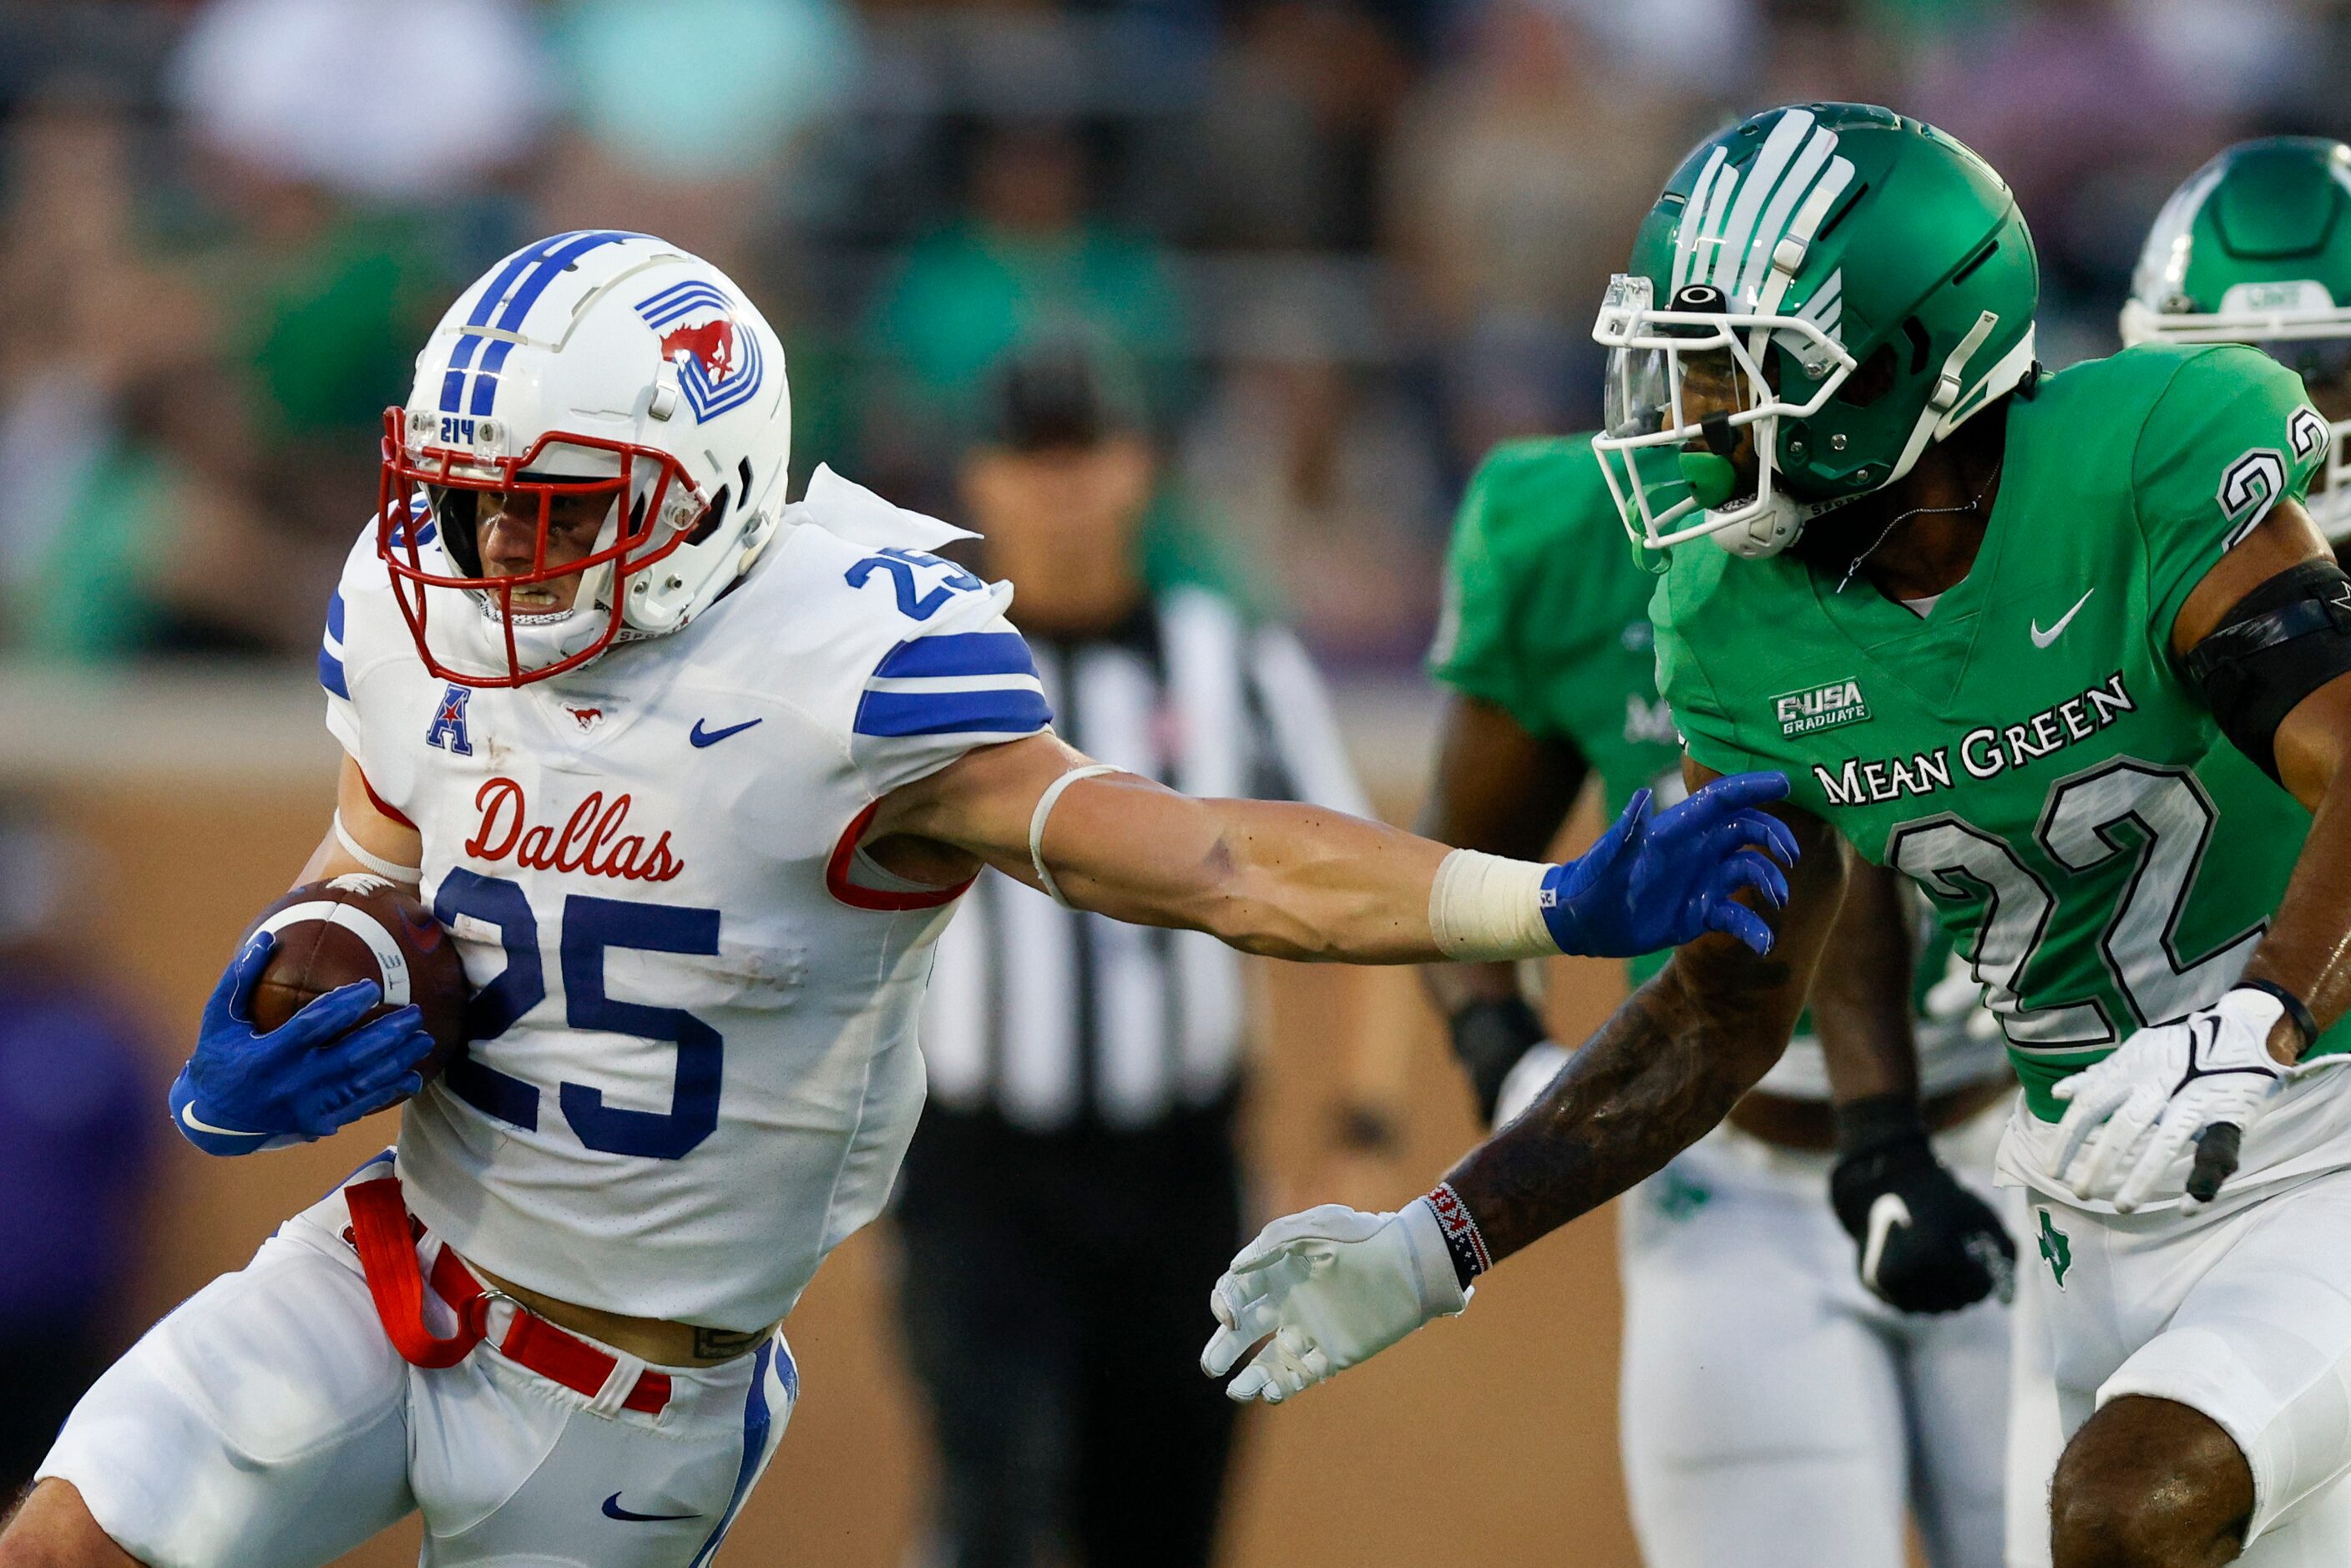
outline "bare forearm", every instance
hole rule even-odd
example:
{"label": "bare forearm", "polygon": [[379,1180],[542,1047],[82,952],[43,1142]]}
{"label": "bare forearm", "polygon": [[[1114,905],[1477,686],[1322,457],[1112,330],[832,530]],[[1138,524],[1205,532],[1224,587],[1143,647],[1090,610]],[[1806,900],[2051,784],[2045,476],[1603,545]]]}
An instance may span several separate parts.
{"label": "bare forearm", "polygon": [[[2312,814],[2312,822],[2289,883],[2268,931],[2248,964],[2246,975],[2281,985],[2304,1001],[2323,1030],[2351,1010],[2351,676],[2345,675],[2312,693],[2282,723],[2275,737],[2275,756],[2282,782]],[[2281,1057],[2291,1057],[2303,1043],[2282,1026],[2271,1045]]]}
{"label": "bare forearm", "polygon": [[1840,1104],[1890,1094],[1916,1097],[1919,1086],[1911,1005],[1913,944],[1896,872],[1849,860],[1844,901],[1810,995],[1813,1028],[1822,1044],[1834,1100]]}
{"label": "bare forearm", "polygon": [[2338,781],[2322,796],[2294,872],[2271,926],[2247,966],[2246,974],[2281,985],[2305,1001],[2322,1030],[2329,1028],[2351,1009],[2351,789]]}
{"label": "bare forearm", "polygon": [[[1289,959],[1380,963],[1426,963],[1442,957],[1429,923],[1429,894],[1448,848],[1391,827],[1310,806],[1242,800],[1192,800],[1163,795],[1150,806],[1152,853],[1134,854],[1132,839],[1113,858],[1079,846],[1118,842],[1056,826],[1057,878],[1070,902],[1123,921],[1201,929],[1245,951]],[[1115,811],[1117,789],[1101,789],[1083,807]]]}
{"label": "bare forearm", "polygon": [[[1457,1165],[1447,1178],[1475,1218],[1497,1260],[1612,1198],[1656,1170],[1720,1121],[1783,1050],[1794,1015],[1787,997],[1802,992],[1785,962],[1745,957],[1711,971],[1703,991],[1690,981],[1688,949],[1628,999],[1573,1059],[1543,1100]],[[1699,946],[1719,948],[1721,938]]]}

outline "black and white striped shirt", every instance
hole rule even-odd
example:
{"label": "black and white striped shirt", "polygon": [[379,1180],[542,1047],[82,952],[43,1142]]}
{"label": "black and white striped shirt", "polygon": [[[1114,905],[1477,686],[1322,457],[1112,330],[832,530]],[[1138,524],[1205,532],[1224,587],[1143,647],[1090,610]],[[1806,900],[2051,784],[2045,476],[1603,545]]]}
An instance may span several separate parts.
{"label": "black and white striped shirt", "polygon": [[[922,1031],[933,1104],[955,1111],[993,1107],[1016,1126],[1041,1134],[1091,1123],[1117,1130],[1146,1127],[1175,1111],[1213,1104],[1230,1091],[1238,1067],[1245,1015],[1241,956],[1206,935],[1131,925],[1059,906],[1044,894],[992,871],[984,873],[939,943]],[[1340,738],[1328,694],[1300,644],[1283,629],[1249,626],[1228,600],[1203,589],[1169,591],[1111,632],[1082,640],[1029,639],[1059,735],[1090,757],[1157,779],[1193,796],[1295,799],[1364,815],[1369,808]]]}

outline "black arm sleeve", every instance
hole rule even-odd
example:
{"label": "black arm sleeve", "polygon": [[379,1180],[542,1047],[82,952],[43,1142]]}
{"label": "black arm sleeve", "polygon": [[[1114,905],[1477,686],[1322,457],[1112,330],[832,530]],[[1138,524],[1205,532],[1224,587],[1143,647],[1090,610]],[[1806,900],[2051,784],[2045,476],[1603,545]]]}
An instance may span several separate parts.
{"label": "black arm sleeve", "polygon": [[2274,753],[2274,734],[2287,715],[2313,691],[2351,670],[2351,580],[2334,560],[2303,563],[2272,578],[2249,592],[2189,654],[2187,665],[2226,737],[2274,779],[2280,778]]}

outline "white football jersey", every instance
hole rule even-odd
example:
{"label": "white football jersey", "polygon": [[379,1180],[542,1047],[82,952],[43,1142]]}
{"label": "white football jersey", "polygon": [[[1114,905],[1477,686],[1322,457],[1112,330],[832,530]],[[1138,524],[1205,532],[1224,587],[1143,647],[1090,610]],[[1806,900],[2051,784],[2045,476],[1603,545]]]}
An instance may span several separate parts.
{"label": "white football jersey", "polygon": [[[377,800],[422,833],[423,895],[454,933],[475,995],[469,1051],[405,1108],[398,1154],[411,1207],[423,1222],[495,1272],[559,1299],[623,1313],[747,1331],[786,1315],[825,1255],[882,1207],[925,1098],[915,1030],[935,940],[962,889],[920,889],[893,878],[854,848],[878,799],[979,747],[1043,731],[1050,716],[1025,643],[1002,616],[1010,594],[921,550],[961,532],[899,509],[822,469],[779,537],[733,591],[678,633],[622,647],[574,674],[508,690],[452,685],[422,664],[369,530],[351,556],[331,609],[319,667],[331,729],[361,768]],[[434,612],[476,615],[485,654],[498,624],[454,593],[437,593]]]}

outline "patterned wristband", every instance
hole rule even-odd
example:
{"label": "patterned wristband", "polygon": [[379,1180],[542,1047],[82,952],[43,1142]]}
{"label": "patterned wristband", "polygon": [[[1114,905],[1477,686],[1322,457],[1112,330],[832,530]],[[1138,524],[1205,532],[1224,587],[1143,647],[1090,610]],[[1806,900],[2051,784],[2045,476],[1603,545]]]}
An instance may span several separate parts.
{"label": "patterned wristband", "polygon": [[1492,1268],[1492,1259],[1475,1219],[1456,1190],[1448,1183],[1440,1183],[1426,1198],[1437,1218],[1459,1284],[1466,1292],[1474,1278]]}

